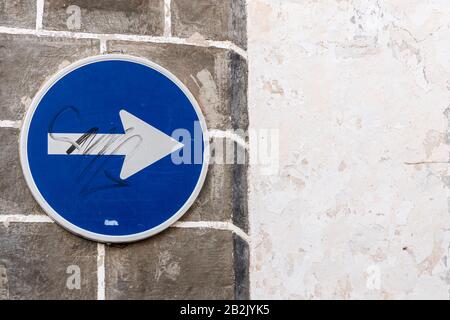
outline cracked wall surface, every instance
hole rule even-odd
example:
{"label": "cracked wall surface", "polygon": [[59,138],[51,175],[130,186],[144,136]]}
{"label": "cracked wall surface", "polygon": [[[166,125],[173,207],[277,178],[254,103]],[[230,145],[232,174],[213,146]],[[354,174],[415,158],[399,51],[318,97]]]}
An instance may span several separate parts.
{"label": "cracked wall surface", "polygon": [[280,130],[280,151],[279,173],[265,176],[256,165],[250,168],[249,199],[251,242],[251,298],[328,299],[398,299],[429,298],[448,299],[450,290],[449,138],[450,94],[450,6],[448,1],[375,0],[249,0],[249,115],[251,128],[274,128]]}

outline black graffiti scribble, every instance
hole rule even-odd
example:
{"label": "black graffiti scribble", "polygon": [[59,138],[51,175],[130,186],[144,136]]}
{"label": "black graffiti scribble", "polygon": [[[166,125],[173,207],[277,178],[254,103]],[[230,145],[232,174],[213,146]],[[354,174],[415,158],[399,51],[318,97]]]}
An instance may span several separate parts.
{"label": "black graffiti scribble", "polygon": [[64,113],[71,112],[75,113],[77,121],[78,119],[79,121],[79,110],[76,108],[72,106],[64,106],[51,120],[48,129],[49,136],[54,140],[57,141],[62,141],[70,143],[74,148],[79,149],[80,149],[80,147],[76,142],[69,138],[63,137],[58,137],[54,136],[54,129],[56,122]]}
{"label": "black graffiti scribble", "polygon": [[[121,147],[125,144],[137,139],[139,141],[132,150],[131,154],[135,152],[142,141],[142,137],[138,135],[131,135],[135,128],[128,128],[125,132],[126,139],[115,148],[111,149],[112,144],[121,137],[113,133],[118,131],[114,128],[108,131],[112,135],[108,135],[97,136],[99,129],[98,127],[93,127],[88,130],[79,138],[75,141],[67,137],[56,136],[53,134],[55,125],[60,117],[67,112],[71,112],[75,114],[77,120],[80,120],[80,112],[75,106],[64,106],[61,110],[57,112],[55,116],[51,119],[48,130],[50,138],[56,141],[62,141],[72,144],[66,151],[67,156],[71,154],[76,150],[79,150],[83,156],[87,154],[100,143],[106,142],[99,151],[87,165],[83,168],[78,176],[77,181],[81,186],[80,195],[85,196],[102,190],[116,188],[128,187],[130,184],[126,181],[116,178],[104,168],[110,157],[101,157],[104,155],[113,155]],[[93,182],[99,174],[103,174],[111,183],[98,186],[93,186]]]}
{"label": "black graffiti scribble", "polygon": [[[91,136],[93,137],[98,132],[99,128],[98,127],[94,127],[90,129],[77,140],[76,142],[78,145],[78,146],[82,147],[85,141],[86,142]],[[66,150],[66,154],[69,155],[74,151],[77,149],[76,146],[73,145]]]}
{"label": "black graffiti scribble", "polygon": [[[139,143],[134,147],[133,152],[137,149],[142,139],[139,135],[132,135],[120,143],[118,146],[111,150],[111,145],[120,138],[117,136],[112,135],[110,136],[104,136],[97,140],[107,139],[107,142],[98,153],[83,170],[80,175],[80,177],[84,176],[91,172],[94,164],[101,163],[83,186],[80,194],[84,195],[93,193],[94,192],[107,189],[123,187],[126,187],[130,185],[127,181],[114,178],[112,174],[105,170],[103,170],[104,175],[111,181],[113,182],[112,184],[95,187],[91,186],[94,179],[102,170],[110,158],[106,157],[102,157],[102,155],[109,155],[113,154],[124,145],[137,137],[139,139]],[[135,128],[130,128],[125,131],[125,134],[130,134]],[[91,146],[87,148],[93,148],[92,144]],[[93,143],[99,143],[97,141]]]}

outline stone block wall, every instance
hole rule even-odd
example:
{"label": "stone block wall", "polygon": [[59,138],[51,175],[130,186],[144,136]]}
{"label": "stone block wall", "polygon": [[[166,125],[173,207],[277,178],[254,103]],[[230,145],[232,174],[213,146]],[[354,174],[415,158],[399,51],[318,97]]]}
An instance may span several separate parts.
{"label": "stone block wall", "polygon": [[[163,66],[173,73],[190,89],[202,108],[209,129],[219,133],[231,129],[248,129],[247,100],[246,10],[245,0],[204,0],[198,1],[176,0],[104,0],[98,1],[76,0],[0,0],[0,299],[186,299],[244,299],[249,297],[248,271],[247,166],[240,164],[211,164],[203,190],[191,209],[175,225],[158,235],[134,244],[109,246],[82,239],[64,230],[53,222],[38,205],[27,188],[19,162],[18,141],[22,119],[33,97],[48,78],[72,62],[93,55],[112,53],[122,53],[146,58]],[[217,134],[215,140],[226,140]]]}

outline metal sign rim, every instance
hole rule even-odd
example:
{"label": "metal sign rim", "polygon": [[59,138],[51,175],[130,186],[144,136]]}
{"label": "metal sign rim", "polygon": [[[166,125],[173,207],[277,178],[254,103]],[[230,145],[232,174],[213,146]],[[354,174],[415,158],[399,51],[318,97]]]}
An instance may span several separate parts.
{"label": "metal sign rim", "polygon": [[[165,68],[145,58],[133,56],[125,54],[102,54],[81,59],[69,65],[56,73],[42,86],[34,97],[25,115],[20,132],[19,147],[19,153],[22,170],[27,184],[34,198],[49,216],[58,224],[70,232],[87,239],[104,243],[127,243],[142,240],[157,234],[161,232],[169,227],[183,216],[186,211],[191,207],[201,190],[205,181],[209,164],[209,137],[205,119],[198,103],[195,98],[189,90],[178,78]],[[150,229],[139,233],[120,236],[111,236],[88,231],[73,224],[64,218],[51,207],[42,195],[34,182],[28,160],[27,143],[29,129],[34,113],[42,99],[51,87],[66,75],[75,70],[86,65],[102,61],[125,61],[137,63],[148,67],[159,72],[168,78],[180,88],[192,104],[199,120],[203,135],[203,141],[204,145],[202,169],[196,185],[189,198],[177,212],[161,224]]]}

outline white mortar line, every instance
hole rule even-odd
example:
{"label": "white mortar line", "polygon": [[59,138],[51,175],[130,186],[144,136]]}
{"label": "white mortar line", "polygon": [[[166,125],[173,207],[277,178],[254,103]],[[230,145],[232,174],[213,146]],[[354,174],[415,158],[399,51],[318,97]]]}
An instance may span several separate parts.
{"label": "white mortar line", "polygon": [[[244,240],[248,242],[249,238],[247,234],[241,229],[230,222],[214,221],[178,221],[169,227],[182,228],[202,228],[224,230],[232,231],[239,236]],[[50,217],[46,215],[32,214],[28,215],[22,214],[14,214],[10,215],[4,214],[0,214],[0,223],[5,223],[5,224],[17,222],[26,223],[55,223]]]}
{"label": "white mortar line", "polygon": [[247,150],[250,149],[248,145],[242,137],[235,133],[231,131],[229,131],[219,130],[213,129],[208,131],[208,134],[210,138],[224,138],[229,139],[234,141],[242,147]]}
{"label": "white mortar line", "polygon": [[187,38],[169,37],[123,34],[105,34],[93,33],[79,32],[63,31],[43,30],[26,29],[22,28],[16,28],[0,26],[0,33],[22,35],[32,35],[40,37],[52,37],[76,39],[95,39],[100,40],[106,38],[110,40],[130,41],[137,42],[158,43],[165,44],[181,44],[202,47],[211,47],[224,49],[233,51],[241,56],[245,59],[247,59],[247,52],[243,49],[229,41],[223,41],[205,40],[197,41]]}
{"label": "white mortar line", "polygon": [[171,13],[171,0],[164,0],[164,23],[165,21],[164,28],[164,36],[167,37],[171,37],[172,35]]}
{"label": "white mortar line", "polygon": [[43,22],[44,4],[44,0],[37,0],[36,3],[36,30],[41,30],[43,27]]}
{"label": "white mortar line", "polygon": [[170,227],[179,228],[202,228],[222,230],[231,231],[237,235],[249,244],[250,240],[249,236],[241,229],[232,223],[231,222],[213,221],[178,221]]}
{"label": "white mortar line", "polygon": [[100,53],[102,54],[106,54],[107,52],[107,40],[105,38],[101,38],[100,41]]}
{"label": "white mortar line", "polygon": [[97,300],[105,300],[105,244],[101,243],[98,243],[97,246]]}
{"label": "white mortar line", "polygon": [[20,128],[21,126],[21,121],[19,120],[0,120],[0,127],[7,128]]}
{"label": "white mortar line", "polygon": [[33,215],[15,214],[8,215],[2,214],[0,214],[0,223],[8,224],[9,223],[15,222],[34,223],[52,223],[54,222],[49,216],[45,215],[31,214]]}

